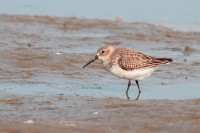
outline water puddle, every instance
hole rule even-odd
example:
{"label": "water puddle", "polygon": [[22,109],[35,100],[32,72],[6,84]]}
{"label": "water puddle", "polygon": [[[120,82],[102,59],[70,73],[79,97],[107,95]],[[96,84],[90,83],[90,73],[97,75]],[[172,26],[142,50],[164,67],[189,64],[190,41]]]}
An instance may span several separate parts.
{"label": "water puddle", "polygon": [[[109,97],[118,97],[124,99],[126,99],[125,90],[126,92],[126,86],[88,86],[76,87],[72,85],[73,86],[67,88],[62,86],[58,86],[41,84],[24,85],[12,84],[2,84],[1,87],[2,85],[1,93],[10,93],[22,95],[41,95],[45,96],[52,95],[56,95],[60,94],[65,95],[83,96],[92,97],[98,97],[102,98]],[[197,88],[200,88],[200,85],[195,83],[196,84],[187,84],[183,83],[181,84],[164,85],[148,86],[142,86],[141,89],[142,92],[140,96],[140,100],[157,99],[164,99],[177,100],[190,99],[199,98],[200,94],[200,90]],[[132,85],[130,89],[129,90],[129,97],[134,100],[137,96],[138,92],[137,86]]]}
{"label": "water puddle", "polygon": [[4,93],[4,92],[6,93],[10,93],[22,95],[44,95],[48,96],[47,95],[59,94],[63,94],[65,93],[66,95],[65,90],[61,90],[57,88],[54,88],[49,85],[43,84],[39,84],[35,85],[35,84],[30,85],[26,85],[10,84],[4,84],[0,85],[2,86],[1,92]]}
{"label": "water puddle", "polygon": [[95,32],[97,33],[91,32],[87,31],[89,32],[66,32],[65,35],[69,37],[70,37],[74,38],[72,37],[79,38],[103,38],[108,36],[111,34],[105,33],[101,33]]}

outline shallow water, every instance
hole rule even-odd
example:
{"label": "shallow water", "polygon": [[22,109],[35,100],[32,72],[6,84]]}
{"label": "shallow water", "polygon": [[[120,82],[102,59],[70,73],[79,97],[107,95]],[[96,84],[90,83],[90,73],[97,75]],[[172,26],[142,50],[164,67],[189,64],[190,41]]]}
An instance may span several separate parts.
{"label": "shallow water", "polygon": [[[30,85],[6,84],[1,84],[2,87],[1,92],[6,93],[24,95],[40,95],[44,96],[59,95],[65,95],[78,96],[76,95],[82,96],[93,97],[102,98],[115,97],[119,98],[126,99],[125,91],[127,86],[123,85],[125,86],[120,85],[116,86],[115,84],[108,86],[103,85],[99,86],[88,85],[80,86],[74,85],[68,86],[68,88],[55,85],[35,84]],[[190,84],[188,83],[183,83],[168,85],[159,85],[161,84],[151,86],[143,85],[141,81],[141,88],[142,92],[140,96],[140,100],[157,99],[157,100],[162,99],[179,100],[190,99],[199,98],[200,92],[199,94],[199,89],[200,85],[197,83]],[[132,100],[133,100],[137,97],[138,91],[137,87],[136,85],[132,85],[129,91],[129,95]]]}
{"label": "shallow water", "polygon": [[[0,13],[9,14],[43,15],[54,16],[76,16],[76,17],[106,19],[114,19],[119,16],[122,20],[131,22],[135,21],[144,22],[152,22],[172,24],[176,23],[180,25],[181,24],[200,24],[200,22],[198,14],[200,11],[199,7],[200,5],[198,0],[194,0],[190,1],[186,0],[170,0],[166,1],[162,0],[144,1],[137,0],[117,1],[113,0],[107,1],[96,1],[90,0],[84,1],[80,0],[76,1],[67,0],[51,1],[46,0],[36,1],[30,1],[24,0],[12,1],[12,5],[10,0],[0,0]],[[183,29],[188,26],[184,26],[184,27],[180,29]]]}

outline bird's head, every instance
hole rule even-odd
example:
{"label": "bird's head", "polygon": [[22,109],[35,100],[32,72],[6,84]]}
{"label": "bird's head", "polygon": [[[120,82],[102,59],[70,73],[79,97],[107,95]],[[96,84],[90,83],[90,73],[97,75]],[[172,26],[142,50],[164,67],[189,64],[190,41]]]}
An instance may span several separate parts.
{"label": "bird's head", "polygon": [[111,46],[103,46],[98,49],[96,54],[94,58],[93,58],[82,67],[84,68],[88,65],[95,61],[95,60],[99,60],[98,59],[104,62],[104,61],[108,60],[109,56],[111,55],[114,50],[115,49]]}

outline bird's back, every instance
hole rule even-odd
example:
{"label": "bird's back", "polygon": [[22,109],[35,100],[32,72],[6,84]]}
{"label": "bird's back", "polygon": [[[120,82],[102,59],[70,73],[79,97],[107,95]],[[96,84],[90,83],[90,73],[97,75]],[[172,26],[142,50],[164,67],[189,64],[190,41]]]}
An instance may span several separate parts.
{"label": "bird's back", "polygon": [[173,61],[172,59],[168,58],[157,58],[150,56],[144,54],[140,52],[137,52],[137,51],[125,48],[116,48],[110,58],[112,63],[111,64],[113,65],[117,63],[122,69],[128,70],[141,69],[139,68],[153,67],[169,63]]}

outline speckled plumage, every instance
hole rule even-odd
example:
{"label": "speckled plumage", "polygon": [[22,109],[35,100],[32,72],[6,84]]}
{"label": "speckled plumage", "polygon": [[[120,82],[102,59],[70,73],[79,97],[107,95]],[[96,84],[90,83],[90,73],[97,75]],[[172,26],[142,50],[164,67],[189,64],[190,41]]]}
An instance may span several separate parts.
{"label": "speckled plumage", "polygon": [[[106,63],[104,63],[104,67],[107,69],[112,69],[113,66],[118,65],[123,69],[126,70],[130,71],[131,70],[135,70],[148,67],[153,67],[165,64],[170,62],[173,60],[166,58],[155,58],[141,53],[130,49],[124,48],[116,48],[114,51],[110,50],[111,54],[110,53],[109,59],[102,61]],[[102,47],[98,49],[97,53],[99,53],[103,50],[109,49],[109,46],[102,46]],[[102,56],[107,56],[108,54],[104,55]],[[101,56],[100,54],[99,56]]]}
{"label": "speckled plumage", "polygon": [[[156,66],[165,64],[171,61],[171,59],[163,58],[155,58],[141,53],[136,51],[125,48],[118,48],[112,53],[111,58],[111,60],[116,60],[121,68],[127,70],[131,70],[143,68],[150,67],[154,67]],[[112,65],[114,65],[113,63]],[[116,58],[117,57],[119,58]]]}

